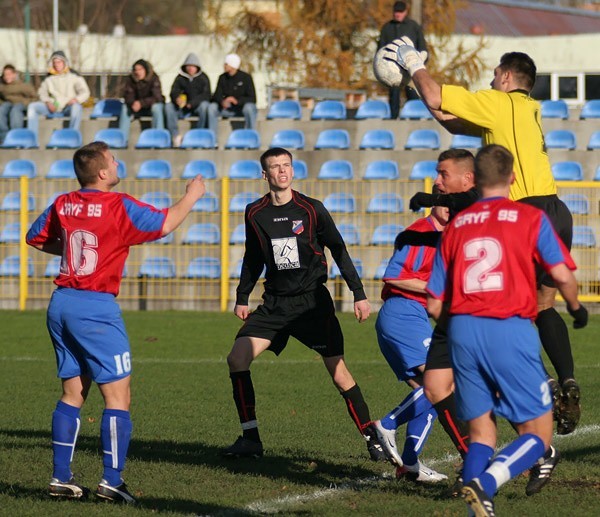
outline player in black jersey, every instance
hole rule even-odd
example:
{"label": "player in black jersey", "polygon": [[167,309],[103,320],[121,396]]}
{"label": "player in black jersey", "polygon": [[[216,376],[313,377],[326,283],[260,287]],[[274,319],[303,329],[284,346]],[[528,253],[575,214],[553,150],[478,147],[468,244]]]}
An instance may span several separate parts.
{"label": "player in black jersey", "polygon": [[[361,281],[332,218],[321,202],[292,190],[293,172],[292,155],[284,148],[272,148],[261,156],[262,173],[269,186],[269,193],[246,207],[245,215],[246,237],[245,251],[234,312],[244,323],[227,358],[235,401],[243,433],[233,445],[223,450],[223,455],[230,457],[261,457],[263,453],[255,411],[255,396],[249,368],[253,360],[267,349],[280,355],[291,335],[322,356],[326,367],[347,405],[350,416],[365,439],[372,459],[384,461],[385,457],[375,435],[367,405],[359,388],[345,364],[343,336],[331,296],[326,286],[328,271],[324,248],[329,249],[354,297],[354,313],[359,322],[366,320],[370,313],[370,307]],[[248,305],[249,296],[266,265],[263,302],[255,311],[251,312]]]}

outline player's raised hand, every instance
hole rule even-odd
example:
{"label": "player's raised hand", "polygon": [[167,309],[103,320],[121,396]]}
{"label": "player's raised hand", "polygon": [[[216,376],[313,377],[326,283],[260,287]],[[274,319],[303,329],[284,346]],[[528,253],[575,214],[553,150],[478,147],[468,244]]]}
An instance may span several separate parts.
{"label": "player's raised hand", "polygon": [[188,181],[186,185],[186,193],[193,195],[197,199],[202,198],[206,191],[206,187],[205,186],[203,177],[200,175],[198,175]]}
{"label": "player's raised hand", "polygon": [[424,63],[428,56],[427,52],[425,51],[420,52],[416,50],[412,41],[409,37],[403,37],[392,42],[398,45],[397,54],[397,61],[401,67],[409,72],[412,77],[417,71],[425,68]]}
{"label": "player's raised hand", "polygon": [[367,299],[359,301],[354,303],[354,310],[355,316],[359,323],[361,323],[369,317],[370,313],[370,305]]}
{"label": "player's raised hand", "polygon": [[573,323],[573,327],[576,329],[584,328],[588,322],[588,312],[586,308],[581,304],[578,308],[574,310],[567,305],[567,309],[569,313],[574,319]]}
{"label": "player's raised hand", "polygon": [[422,207],[429,207],[433,206],[432,203],[432,195],[424,192],[418,192],[410,199],[409,203],[409,207],[411,211],[415,212],[419,211]]}

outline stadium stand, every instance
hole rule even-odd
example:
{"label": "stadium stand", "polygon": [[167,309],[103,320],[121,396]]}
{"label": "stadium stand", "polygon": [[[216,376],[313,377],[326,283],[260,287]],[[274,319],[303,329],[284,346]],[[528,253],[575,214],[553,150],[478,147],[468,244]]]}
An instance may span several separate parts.
{"label": "stadium stand", "polygon": [[392,131],[384,129],[373,129],[366,131],[360,142],[359,149],[382,149],[393,150],[395,147],[395,137]]}
{"label": "stadium stand", "polygon": [[83,139],[79,130],[73,129],[66,128],[53,131],[46,147],[48,149],[77,149],[82,146]]}
{"label": "stadium stand", "polygon": [[204,196],[195,203],[192,209],[192,212],[202,212],[213,213],[219,211],[219,200],[217,196],[212,192],[206,192]]}
{"label": "stadium stand", "polygon": [[453,135],[452,140],[450,146],[451,148],[470,149],[479,149],[482,145],[482,141],[481,137],[466,135],[456,134],[458,135]]}
{"label": "stadium stand", "polygon": [[[20,274],[20,257],[17,255],[11,255],[4,258],[0,264],[0,277],[18,277]],[[31,278],[34,274],[34,266],[32,258],[28,256],[27,261],[27,276]]]}
{"label": "stadium stand", "polygon": [[117,159],[117,173],[119,178],[123,179],[127,177],[127,167],[124,161]]}
{"label": "stadium stand", "polygon": [[426,160],[422,161],[415,162],[413,166],[409,175],[409,179],[414,180],[422,180],[428,177],[434,179],[437,177],[437,161],[433,160]]}
{"label": "stadium stand", "polygon": [[400,112],[400,119],[418,120],[423,119],[432,119],[433,117],[423,102],[419,99],[414,99],[412,100],[408,100],[403,106]]}
{"label": "stadium stand", "polygon": [[594,177],[594,181],[600,181],[600,166],[599,164],[595,171]]}
{"label": "stadium stand", "polygon": [[29,178],[33,178],[37,176],[37,167],[34,161],[26,159],[17,159],[8,161],[5,165],[2,175],[3,178],[18,178],[22,176],[26,176]]}
{"label": "stadium stand", "polygon": [[308,171],[307,166],[305,161],[301,160],[293,160],[294,175],[294,179],[297,180],[308,179]]}
{"label": "stadium stand", "polygon": [[9,223],[5,225],[0,233],[0,243],[10,244],[11,243],[20,243],[20,223],[16,222],[17,223]]}
{"label": "stadium stand", "polygon": [[243,150],[245,149],[250,150],[259,149],[261,145],[260,135],[255,129],[234,129],[229,135],[224,149],[238,149]]}
{"label": "stadium stand", "polygon": [[168,279],[169,278],[175,278],[176,272],[175,264],[171,258],[164,256],[160,256],[156,257],[149,257],[145,258],[140,268],[139,277]]}
{"label": "stadium stand", "polygon": [[397,162],[390,160],[377,160],[368,163],[365,170],[363,178],[371,180],[394,180],[399,178],[399,171]]}
{"label": "stadium stand", "polygon": [[150,242],[157,244],[173,244],[174,240],[175,232],[172,232],[160,238]]}
{"label": "stadium stand", "polygon": [[329,212],[334,213],[352,213],[356,212],[356,199],[352,194],[343,192],[335,192],[326,196],[323,203]]}
{"label": "stadium stand", "polygon": [[305,139],[304,132],[299,129],[284,129],[276,132],[273,136],[269,148],[280,147],[290,150],[299,150],[304,149],[305,143]]}
{"label": "stadium stand", "polygon": [[210,160],[192,160],[186,164],[182,173],[182,179],[189,179],[194,177],[200,174],[205,180],[210,179],[215,179],[217,175],[216,165],[214,161]]}
{"label": "stadium stand", "polygon": [[389,259],[382,259],[382,260],[378,266],[374,275],[374,280],[379,280],[383,279],[387,266],[389,262]]}
{"label": "stadium stand", "polygon": [[[330,271],[329,278],[333,279],[336,278],[341,277],[341,273],[337,264],[333,261]],[[362,277],[363,275],[363,264],[362,259],[358,258],[352,258],[353,263],[359,276]]]}
{"label": "stadium stand", "polygon": [[319,132],[315,146],[315,150],[326,149],[338,149],[345,150],[350,148],[350,137],[348,131],[343,129],[327,129]]}
{"label": "stadium stand", "polygon": [[346,108],[343,102],[336,100],[324,100],[316,103],[311,114],[311,120],[345,120],[347,116]]}
{"label": "stadium stand", "polygon": [[140,198],[141,201],[151,205],[158,209],[169,208],[172,204],[172,198],[168,192],[155,191],[153,192],[148,192],[142,195]]}
{"label": "stadium stand", "polygon": [[587,150],[593,150],[600,149],[600,131],[594,131],[590,136],[587,147]]}
{"label": "stadium stand", "polygon": [[183,136],[182,142],[180,146],[181,149],[213,149],[217,148],[217,144],[216,137],[213,131],[209,129],[194,128],[187,131]]}
{"label": "stadium stand", "polygon": [[244,244],[246,236],[245,235],[245,224],[241,223],[236,226],[232,232],[229,241],[230,244]]}
{"label": "stadium stand", "polygon": [[404,211],[403,200],[399,195],[391,192],[382,192],[384,193],[379,193],[370,199],[367,209],[367,213],[401,213]]}
{"label": "stadium stand", "polygon": [[556,100],[545,100],[541,101],[541,115],[543,119],[550,118],[566,120],[569,118],[569,112],[567,103],[561,99]]}
{"label": "stadium stand", "polygon": [[370,119],[391,119],[391,112],[388,102],[374,99],[370,99],[360,104],[355,115],[355,119],[359,120]]}
{"label": "stadium stand", "polygon": [[228,177],[232,179],[260,179],[262,176],[262,168],[260,162],[256,160],[238,160],[232,163],[228,172]]}
{"label": "stadium stand", "polygon": [[579,181],[583,180],[583,169],[581,163],[574,161],[562,161],[551,164],[553,178],[558,181]]}
{"label": "stadium stand", "polygon": [[67,193],[66,191],[58,191],[50,194],[48,197],[46,205],[46,208],[53,204],[56,199],[61,195]]}
{"label": "stadium stand", "polygon": [[142,130],[138,138],[138,140],[135,146],[136,149],[167,149],[171,147],[171,136],[168,130],[164,129],[158,129],[150,128]]}
{"label": "stadium stand", "polygon": [[106,143],[110,148],[117,149],[126,149],[128,145],[126,136],[124,134],[120,129],[114,128],[105,128],[96,132],[94,137],[94,141],[101,141]]}
{"label": "stadium stand", "polygon": [[229,212],[244,212],[247,205],[258,199],[263,196],[256,192],[242,192],[233,196],[230,201],[229,208]]}
{"label": "stadium stand", "polygon": [[337,225],[337,228],[343,239],[346,245],[360,245],[360,234],[359,230],[357,226],[353,224],[347,224],[345,223]]}
{"label": "stadium stand", "polygon": [[353,179],[354,175],[352,163],[347,160],[327,160],[321,166],[317,178],[323,180],[349,180]]}
{"label": "stadium stand", "polygon": [[0,147],[4,148],[19,149],[27,149],[38,148],[37,136],[30,129],[11,129],[7,133],[3,142]]}
{"label": "stadium stand", "polygon": [[[396,237],[400,232],[404,230],[404,226],[396,224],[383,224],[376,227],[373,232],[370,242],[372,245],[379,246],[383,246],[394,245]],[[387,266],[387,259],[386,264]]]}
{"label": "stadium stand", "polygon": [[559,129],[550,131],[544,136],[545,144],[547,149],[563,149],[572,150],[576,149],[576,137],[573,131],[566,129]]}
{"label": "stadium stand", "polygon": [[586,101],[580,113],[580,119],[600,118],[600,99],[595,100],[590,100]]}
{"label": "stadium stand", "polygon": [[[16,191],[7,193],[4,197],[0,209],[2,211],[19,211],[21,208],[20,196],[20,192]],[[27,210],[31,211],[35,210],[36,204],[34,196],[30,193],[27,197]]]}
{"label": "stadium stand", "polygon": [[114,99],[108,98],[99,100],[94,106],[91,113],[90,117],[91,119],[112,118],[118,118],[121,113],[123,102],[119,99]]}
{"label": "stadium stand", "polygon": [[577,215],[589,215],[589,200],[585,194],[566,194],[559,197],[566,205],[569,209],[572,214]]}
{"label": "stadium stand", "polygon": [[278,119],[291,119],[300,120],[302,115],[302,109],[300,104],[297,100],[287,99],[275,102],[270,106],[266,117],[267,120]]}
{"label": "stadium stand", "polygon": [[185,275],[186,278],[215,279],[219,279],[221,275],[221,266],[219,258],[209,257],[196,257],[191,260],[186,270]]}
{"label": "stadium stand", "polygon": [[53,278],[58,276],[60,271],[61,257],[59,256],[54,256],[48,261],[43,274],[44,277],[51,277]]}
{"label": "stadium stand", "polygon": [[405,145],[405,149],[439,149],[440,145],[440,135],[438,131],[433,129],[416,129],[409,134]]}
{"label": "stadium stand", "polygon": [[75,179],[76,177],[73,161],[70,159],[62,159],[53,161],[46,175],[46,179]]}
{"label": "stadium stand", "polygon": [[220,227],[213,223],[196,223],[189,227],[182,241],[182,244],[207,244],[211,245],[220,243]]}
{"label": "stadium stand", "polygon": [[583,226],[577,225],[573,227],[573,238],[572,247],[596,248],[596,240],[595,233],[593,228],[589,226]]}
{"label": "stadium stand", "polygon": [[150,160],[146,160],[142,162],[136,176],[136,179],[170,179],[172,176],[171,165],[169,161],[160,159],[154,159]]}

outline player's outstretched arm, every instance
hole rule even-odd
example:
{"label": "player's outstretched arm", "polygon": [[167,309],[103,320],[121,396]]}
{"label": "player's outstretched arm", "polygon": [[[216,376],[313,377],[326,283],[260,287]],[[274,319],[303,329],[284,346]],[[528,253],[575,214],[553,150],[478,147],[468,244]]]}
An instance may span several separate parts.
{"label": "player's outstretched arm", "polygon": [[180,225],[191,210],[196,201],[204,195],[206,190],[204,181],[201,175],[199,175],[189,180],[186,186],[186,192],[182,198],[179,201],[169,208],[167,216],[164,222],[162,236],[166,235],[172,232]]}
{"label": "player's outstretched arm", "polygon": [[247,305],[240,305],[236,304],[234,307],[234,314],[239,318],[244,321],[247,319],[250,313],[249,306]]}
{"label": "player's outstretched arm", "polygon": [[354,302],[354,312],[355,316],[359,323],[361,323],[369,317],[370,313],[370,305],[369,300],[366,299]]}
{"label": "player's outstretched arm", "polygon": [[570,269],[563,263],[561,263],[551,268],[549,272],[556,284],[558,289],[565,300],[567,304],[567,309],[569,313],[574,319],[573,325],[575,329],[583,328],[587,325],[588,319],[588,313],[584,306],[578,301],[578,289],[575,277]]}

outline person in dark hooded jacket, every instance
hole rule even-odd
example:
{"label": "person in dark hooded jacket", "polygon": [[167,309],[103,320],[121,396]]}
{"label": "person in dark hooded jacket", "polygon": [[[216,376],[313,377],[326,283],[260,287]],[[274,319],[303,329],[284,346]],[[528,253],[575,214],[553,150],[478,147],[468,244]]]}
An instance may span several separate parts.
{"label": "person in dark hooded jacket", "polygon": [[152,128],[164,129],[164,104],[165,100],[162,91],[160,80],[154,71],[152,65],[144,59],[139,59],[133,64],[131,73],[126,80],[123,95],[125,103],[122,109],[119,121],[119,127],[128,140],[131,122],[131,117],[138,118],[142,116],[152,116]]}
{"label": "person in dark hooded jacket", "polygon": [[199,58],[195,53],[189,53],[182,65],[180,72],[173,83],[170,94],[171,102],[165,106],[167,128],[171,134],[174,147],[180,147],[182,138],[178,129],[178,119],[191,115],[198,116],[197,128],[205,128],[207,123],[207,115],[211,94],[210,80],[206,74],[202,71]]}

